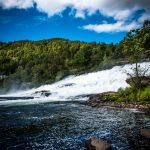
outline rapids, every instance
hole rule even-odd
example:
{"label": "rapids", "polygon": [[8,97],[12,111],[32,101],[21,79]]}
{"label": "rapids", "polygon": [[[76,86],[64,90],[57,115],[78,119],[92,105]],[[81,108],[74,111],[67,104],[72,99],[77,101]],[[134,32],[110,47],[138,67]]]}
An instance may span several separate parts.
{"label": "rapids", "polygon": [[[99,93],[111,91],[116,91],[120,88],[125,88],[129,86],[125,81],[128,77],[126,72],[131,73],[132,73],[132,68],[134,64],[132,65],[128,64],[126,65],[120,66],[116,66],[111,69],[94,72],[76,76],[75,75],[71,76],[68,77],[62,80],[49,85],[45,85],[38,87],[40,88],[35,88],[25,91],[18,91],[11,93],[6,94],[8,95],[0,95],[0,97],[29,97],[33,97],[33,99],[23,99],[5,100],[0,98],[0,105],[4,105],[27,104],[43,103],[47,102],[60,101],[81,100],[83,100],[87,99],[86,95],[94,94]],[[150,62],[142,62],[144,63],[140,63],[141,68],[146,68],[150,67]],[[44,92],[48,93],[48,96],[43,95],[42,92]],[[150,68],[147,73],[149,74],[150,72]]]}

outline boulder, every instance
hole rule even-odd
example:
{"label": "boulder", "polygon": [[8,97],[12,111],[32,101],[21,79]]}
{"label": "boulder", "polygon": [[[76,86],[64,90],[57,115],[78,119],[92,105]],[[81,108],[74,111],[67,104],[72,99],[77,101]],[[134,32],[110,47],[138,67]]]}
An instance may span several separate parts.
{"label": "boulder", "polygon": [[87,150],[110,150],[111,149],[111,145],[107,143],[100,139],[94,138],[92,138],[90,139],[85,142]]}
{"label": "boulder", "polygon": [[143,137],[148,138],[150,139],[150,129],[142,129],[141,128],[140,133]]}
{"label": "boulder", "polygon": [[103,103],[114,101],[112,100],[107,98],[107,95],[109,97],[110,96],[116,93],[117,92],[108,91],[110,92],[104,92],[99,94],[95,94],[89,95],[89,99],[86,101],[86,105],[94,107],[99,106],[106,106],[102,104],[105,104]]}

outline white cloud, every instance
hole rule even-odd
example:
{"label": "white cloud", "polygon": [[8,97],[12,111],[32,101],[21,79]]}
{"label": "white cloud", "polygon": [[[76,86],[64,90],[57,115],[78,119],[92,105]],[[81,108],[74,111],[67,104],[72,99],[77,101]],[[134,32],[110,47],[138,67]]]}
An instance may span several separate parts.
{"label": "white cloud", "polygon": [[4,8],[15,8],[13,7],[22,8],[27,8],[32,7],[35,2],[36,5],[38,10],[46,13],[50,16],[61,13],[68,7],[69,7],[76,10],[77,13],[76,16],[81,16],[83,19],[83,15],[86,13],[90,15],[98,11],[105,16],[112,17],[116,19],[116,20],[120,20],[128,18],[135,10],[141,9],[145,9],[147,11],[146,12],[150,13],[150,1],[148,0],[0,0],[0,5]]}
{"label": "white cloud", "polygon": [[32,7],[33,7],[33,0],[0,0],[0,6],[5,9],[14,8],[26,9]]}
{"label": "white cloud", "polygon": [[76,10],[75,16],[76,18],[80,18],[85,19],[85,16],[84,11],[80,10],[78,10],[77,12]]}
{"label": "white cloud", "polygon": [[142,23],[146,20],[150,19],[150,16],[146,13],[142,14],[142,16],[137,20],[141,23]]}
{"label": "white cloud", "polygon": [[101,24],[96,24],[94,25],[90,24],[83,27],[83,29],[97,32],[99,33],[104,32],[115,32],[128,31],[134,28],[140,27],[139,26],[139,24],[138,24],[134,21],[129,24],[125,24],[124,22],[120,21],[117,22],[112,24],[107,23]]}
{"label": "white cloud", "polygon": [[66,0],[34,0],[34,1],[36,4],[37,5],[37,9],[42,12],[44,12],[48,14],[48,16],[52,16],[56,14],[59,14],[65,10],[67,6],[68,5]]}
{"label": "white cloud", "polygon": [[[145,19],[150,19],[150,0],[0,0],[0,6],[5,9],[14,8],[26,9],[27,8],[33,7],[34,4],[36,4],[36,8],[40,11],[46,13],[50,17],[54,15],[61,15],[63,11],[67,8],[69,8],[75,12],[74,16],[78,18],[85,18],[87,14],[88,15],[92,15],[96,12],[98,12],[104,16],[107,17],[112,17],[117,22],[114,24],[89,25],[83,27],[87,29],[95,28],[95,32],[98,28],[99,33],[100,32],[102,27],[108,28],[106,29],[110,31],[111,31],[111,27],[113,32],[119,30],[115,30],[116,27],[121,27],[121,30],[125,30],[130,29],[132,25],[133,27],[133,22],[132,22],[128,24],[124,22],[127,22],[131,18],[135,11],[140,10],[145,10],[145,13],[140,17],[138,21],[141,23]],[[134,22],[134,26],[136,26],[135,24]]]}

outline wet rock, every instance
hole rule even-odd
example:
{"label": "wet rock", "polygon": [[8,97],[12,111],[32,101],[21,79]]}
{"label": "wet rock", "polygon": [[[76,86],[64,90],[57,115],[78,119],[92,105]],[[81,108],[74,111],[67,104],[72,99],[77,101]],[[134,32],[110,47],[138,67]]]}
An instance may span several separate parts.
{"label": "wet rock", "polygon": [[127,100],[123,102],[119,102],[115,101],[114,100],[109,98],[109,96],[117,92],[106,92],[102,93],[93,95],[92,94],[89,98],[84,104],[88,106],[95,107],[100,107],[104,106],[108,107],[106,106],[111,107],[124,109],[122,108],[129,108],[138,109],[145,112],[145,113],[149,114],[150,112],[150,103],[148,102],[137,102],[129,101]]}
{"label": "wet rock", "polygon": [[96,100],[101,101],[106,101],[105,96],[109,96],[115,94],[117,92],[115,92],[109,91],[111,92],[104,92],[99,94],[91,95],[89,99],[89,100],[93,100],[98,101]]}
{"label": "wet rock", "polygon": [[86,146],[87,150],[110,150],[111,149],[111,145],[107,143],[100,139],[94,138],[90,138],[92,139],[87,140],[85,144],[86,144]]}
{"label": "wet rock", "polygon": [[74,96],[76,97],[72,96],[74,97],[69,97],[69,99],[75,100],[79,100],[84,98],[88,98],[92,96],[94,94],[81,94],[83,95]]}
{"label": "wet rock", "polygon": [[86,101],[86,105],[94,107],[99,106],[105,106],[106,104],[107,103],[111,101],[112,103],[112,101],[107,99],[106,96],[109,96],[117,92],[113,92],[109,91],[111,92],[106,92],[98,94],[93,95],[89,95],[89,99]]}
{"label": "wet rock", "polygon": [[73,83],[67,83],[69,84],[65,84],[61,86],[60,87],[60,88],[73,86],[76,84]]}
{"label": "wet rock", "polygon": [[42,96],[46,96],[47,97],[51,95],[52,94],[48,91],[44,90],[40,91],[36,91],[35,94],[40,94]]}
{"label": "wet rock", "polygon": [[140,133],[143,137],[148,138],[150,139],[150,129],[142,129],[141,128]]}

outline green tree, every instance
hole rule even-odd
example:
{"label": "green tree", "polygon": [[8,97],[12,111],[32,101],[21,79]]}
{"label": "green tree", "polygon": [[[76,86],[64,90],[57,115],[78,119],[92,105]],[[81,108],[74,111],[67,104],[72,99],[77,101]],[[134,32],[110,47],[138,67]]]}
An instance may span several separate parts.
{"label": "green tree", "polygon": [[149,40],[150,34],[146,32],[145,31],[145,22],[143,26],[143,27],[139,29],[135,29],[130,31],[131,32],[128,32],[125,38],[122,42],[123,46],[123,51],[124,53],[127,57],[130,63],[135,63],[135,68],[133,68],[135,79],[136,77],[136,82],[135,86],[140,87],[140,82],[141,70],[139,65],[138,64],[139,61],[143,58],[144,58],[145,52],[146,54],[147,49],[145,49],[144,45],[146,42],[148,38]]}

